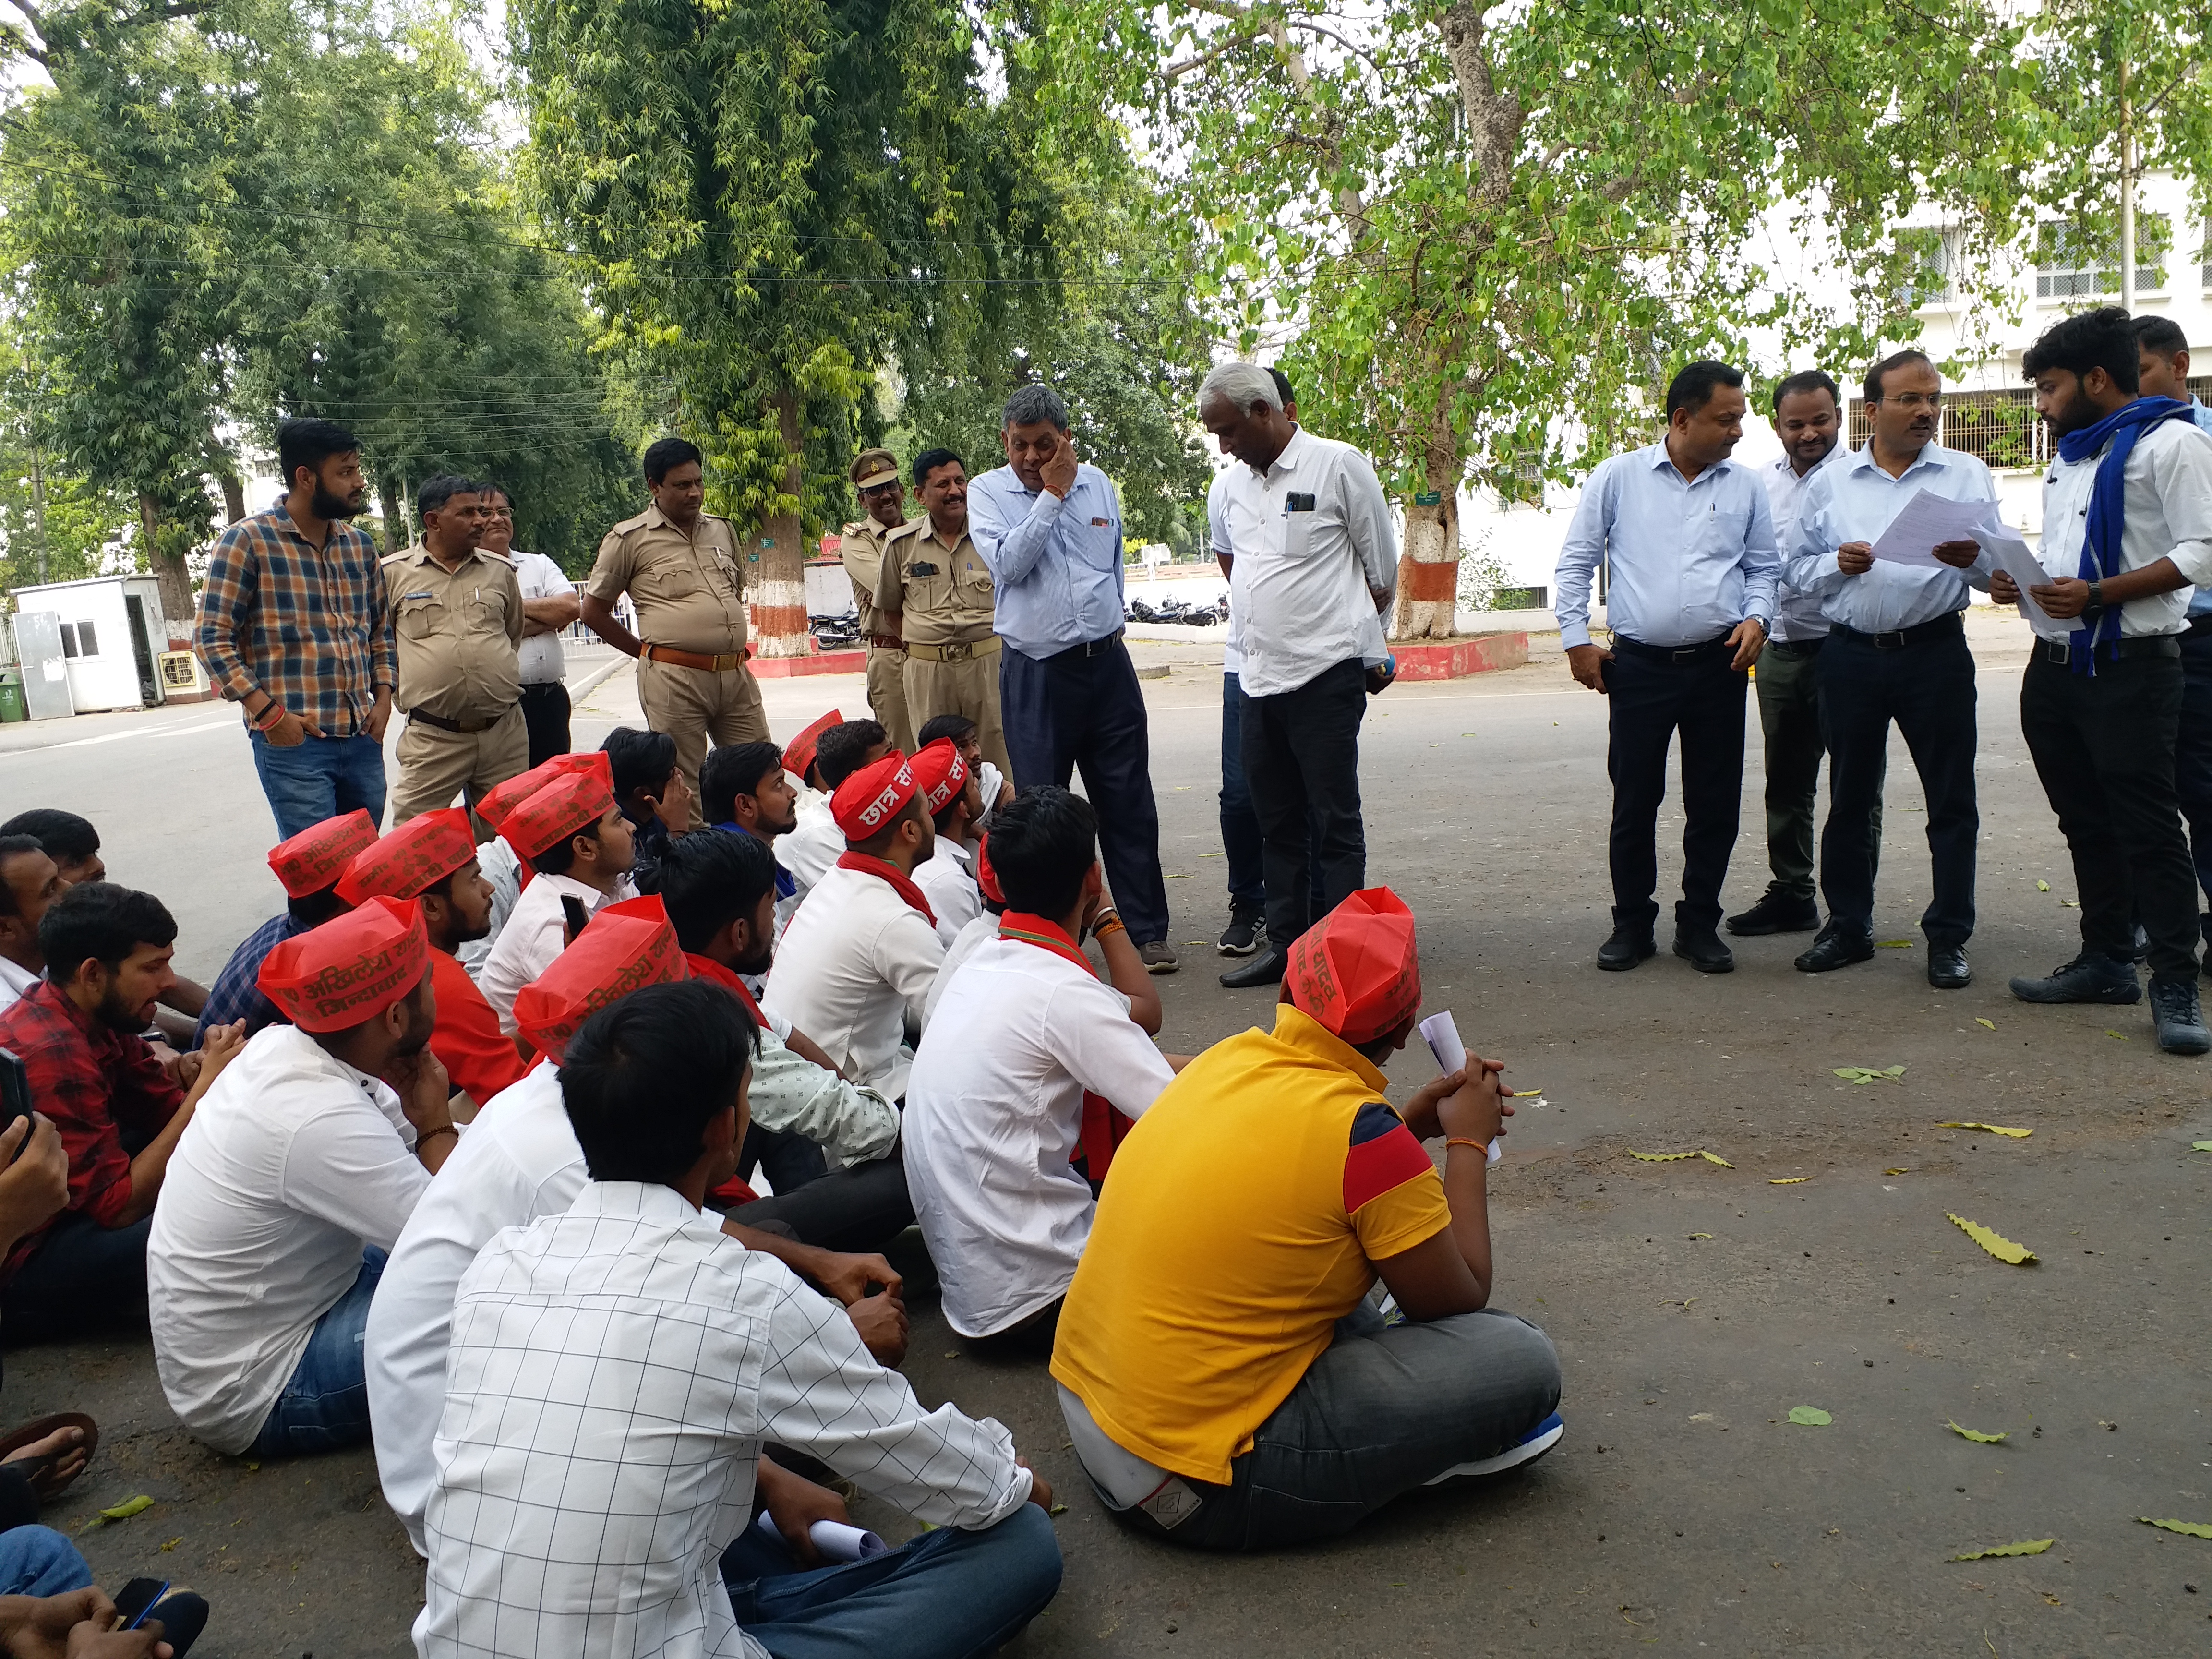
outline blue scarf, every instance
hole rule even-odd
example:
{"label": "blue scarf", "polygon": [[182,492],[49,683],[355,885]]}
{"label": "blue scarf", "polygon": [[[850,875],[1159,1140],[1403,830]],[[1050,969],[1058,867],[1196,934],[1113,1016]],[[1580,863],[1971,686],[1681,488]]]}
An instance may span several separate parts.
{"label": "blue scarf", "polygon": [[[778,862],[776,866],[775,891],[779,899],[794,896],[798,890],[795,877]],[[750,835],[771,845],[769,838],[757,836],[753,831],[732,820],[715,824],[712,828],[726,833]]]}
{"label": "blue scarf", "polygon": [[[2061,459],[2071,465],[2089,459],[2110,441],[2111,447],[2099,465],[2092,489],[2078,574],[2083,581],[2112,578],[2122,571],[2124,515],[2124,465],[2140,436],[2164,421],[2192,418],[2191,404],[2177,399],[2141,397],[2088,427],[2063,434],[2057,444]],[[2069,665],[2074,672],[2094,675],[2094,648],[2108,642],[2117,646],[2122,629],[2122,605],[2108,605],[2090,626],[2073,629],[2069,636]]]}

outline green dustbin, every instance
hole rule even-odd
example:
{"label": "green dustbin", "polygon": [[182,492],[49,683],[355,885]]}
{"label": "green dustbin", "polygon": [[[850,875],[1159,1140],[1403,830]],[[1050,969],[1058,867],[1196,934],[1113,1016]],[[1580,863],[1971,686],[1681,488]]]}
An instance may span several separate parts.
{"label": "green dustbin", "polygon": [[0,675],[0,724],[23,721],[28,717],[23,690],[19,678],[12,672]]}

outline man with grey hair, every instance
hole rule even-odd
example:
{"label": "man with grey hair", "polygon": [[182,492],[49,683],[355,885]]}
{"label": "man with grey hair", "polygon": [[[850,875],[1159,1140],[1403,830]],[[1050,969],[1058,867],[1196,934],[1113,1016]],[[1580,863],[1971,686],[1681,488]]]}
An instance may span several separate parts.
{"label": "man with grey hair", "polygon": [[1254,961],[1220,977],[1231,988],[1277,984],[1283,977],[1290,947],[1317,918],[1310,892],[1317,870],[1324,912],[1366,884],[1357,743],[1370,684],[1368,660],[1380,654],[1379,612],[1393,597],[1398,549],[1388,502],[1371,463],[1349,445],[1314,436],[1290,419],[1273,378],[1261,366],[1234,362],[1213,368],[1200,388],[1199,417],[1231,462],[1223,477],[1214,551],[1230,577],[1240,653],[1241,735],[1244,775],[1262,832],[1268,949]]}
{"label": "man with grey hair", "polygon": [[1116,906],[1148,972],[1170,974],[1177,967],[1158,853],[1158,817],[1149,772],[1148,719],[1134,670],[1123,641],[1123,537],[1117,492],[1102,471],[1077,460],[1066,404],[1049,386],[1036,383],[1018,389],[1004,405],[1001,441],[1009,465],[981,474],[968,485],[969,533],[994,577],[995,633],[1004,642],[999,680],[1005,738],[1018,791],[1046,782],[1066,787],[1077,767],[1098,817],[1102,858]]}

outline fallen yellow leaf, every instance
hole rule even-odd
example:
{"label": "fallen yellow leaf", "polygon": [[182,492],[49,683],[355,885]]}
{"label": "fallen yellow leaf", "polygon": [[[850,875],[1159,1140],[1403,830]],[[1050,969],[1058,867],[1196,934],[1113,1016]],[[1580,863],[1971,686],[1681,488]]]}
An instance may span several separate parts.
{"label": "fallen yellow leaf", "polygon": [[1630,1149],[1630,1155],[1638,1160],[1652,1162],[1680,1161],[1698,1156],[1695,1152],[1661,1154],[1648,1153]]}
{"label": "fallen yellow leaf", "polygon": [[1911,1172],[1909,1167],[1887,1168],[1883,1172],[1886,1176],[1895,1176]]}
{"label": "fallen yellow leaf", "polygon": [[2137,1516],[2137,1520],[2143,1523],[2179,1534],[2212,1540],[2212,1525],[2169,1519],[2155,1519],[2149,1517]]}
{"label": "fallen yellow leaf", "polygon": [[2027,1138],[2033,1133],[2032,1129],[2004,1127],[1983,1122],[1951,1121],[1939,1123],[1940,1127],[1990,1133],[2008,1138],[2019,1139]]}
{"label": "fallen yellow leaf", "polygon": [[2055,1541],[2054,1538],[2019,1542],[1955,1556],[1948,1559],[1954,1562],[1978,1560],[1995,1558],[2038,1555],[2046,1552]]}
{"label": "fallen yellow leaf", "polygon": [[2007,1433],[2002,1432],[1994,1434],[1984,1433],[1967,1429],[1954,1421],[1947,1420],[1947,1426],[1963,1437],[1976,1443],[1999,1443],[2008,1438]]}
{"label": "fallen yellow leaf", "polygon": [[1977,1017],[1975,1020],[1976,1024],[1993,1031],[1997,1029],[1994,1022],[1985,1018]]}
{"label": "fallen yellow leaf", "polygon": [[1734,1165],[1727,1160],[1701,1148],[1697,1155],[1706,1161],[1720,1167],[1733,1169]]}
{"label": "fallen yellow leaf", "polygon": [[2104,1031],[2104,1035],[2112,1039],[2126,1042],[2130,1039],[2124,1035],[2116,1030],[2108,1028]]}
{"label": "fallen yellow leaf", "polygon": [[1809,1180],[1809,1177],[1796,1177],[1795,1178],[1787,1178],[1770,1179],[1768,1184],[1784,1185],[1788,1184],[1802,1184]]}
{"label": "fallen yellow leaf", "polygon": [[1989,1254],[1997,1259],[2013,1265],[2025,1265],[2035,1262],[2038,1259],[2033,1251],[1999,1235],[1992,1231],[1950,1212],[1946,1212],[1948,1217]]}
{"label": "fallen yellow leaf", "polygon": [[2037,891],[2048,893],[2051,890],[2048,881],[2039,879],[2036,884]]}

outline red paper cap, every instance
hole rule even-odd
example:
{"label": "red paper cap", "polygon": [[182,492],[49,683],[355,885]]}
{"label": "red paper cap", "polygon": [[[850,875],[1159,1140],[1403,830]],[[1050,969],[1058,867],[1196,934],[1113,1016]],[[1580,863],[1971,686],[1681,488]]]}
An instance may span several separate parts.
{"label": "red paper cap", "polygon": [[1421,989],[1413,914],[1389,888],[1358,890],[1291,945],[1285,976],[1293,1005],[1353,1046],[1370,1042],[1392,1030],[1420,1006]]}
{"label": "red paper cap", "polygon": [[803,780],[813,763],[819,738],[828,731],[845,722],[841,712],[834,708],[802,730],[784,748],[784,760],[787,769]]}
{"label": "red paper cap", "polygon": [[337,882],[353,859],[377,839],[376,823],[365,809],[323,820],[281,843],[269,852],[268,863],[290,897],[301,897],[326,890]]}
{"label": "red paper cap", "polygon": [[430,947],[418,904],[379,894],[370,896],[358,908],[306,933],[280,942],[264,958],[257,979],[258,987],[297,1028],[314,1033],[343,1030],[362,1024],[411,993],[429,967]]}
{"label": "red paper cap", "polygon": [[911,762],[916,782],[932,817],[943,810],[963,787],[969,775],[968,768],[951,738],[941,738],[919,750]]}
{"label": "red paper cap", "polygon": [[337,884],[337,896],[354,906],[374,893],[398,899],[412,899],[434,883],[477,857],[467,811],[461,808],[449,808],[419,815],[386,835],[356,856]]}
{"label": "red paper cap", "polygon": [[565,776],[592,772],[603,762],[611,787],[611,763],[600,752],[563,753],[494,787],[475,804],[477,815],[496,833],[514,808],[533,794]]}
{"label": "red paper cap", "polygon": [[895,750],[878,762],[851,775],[836,788],[832,798],[832,811],[836,823],[849,842],[866,842],[882,832],[915,795],[918,787],[912,764],[905,756]]}
{"label": "red paper cap", "polygon": [[590,757],[599,763],[590,770],[577,770],[560,777],[512,807],[499,829],[501,836],[521,859],[531,860],[562,840],[597,823],[614,805],[611,763],[604,752]]}
{"label": "red paper cap", "polygon": [[532,1044],[558,1064],[569,1041],[592,1013],[645,986],[687,978],[690,971],[662,899],[657,894],[601,908],[578,937],[535,981],[523,987],[514,1000],[516,1026]]}
{"label": "red paper cap", "polygon": [[991,862],[988,849],[988,837],[987,834],[980,840],[977,861],[977,875],[979,885],[984,897],[990,902],[1003,906],[1008,903]]}

